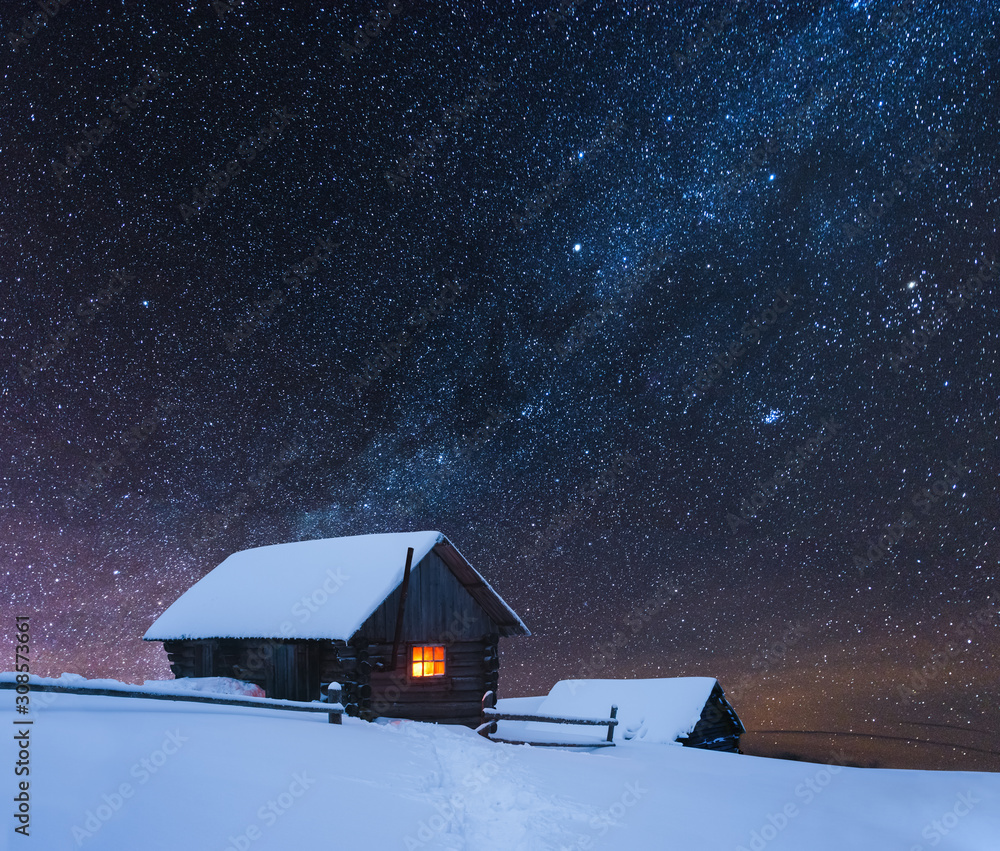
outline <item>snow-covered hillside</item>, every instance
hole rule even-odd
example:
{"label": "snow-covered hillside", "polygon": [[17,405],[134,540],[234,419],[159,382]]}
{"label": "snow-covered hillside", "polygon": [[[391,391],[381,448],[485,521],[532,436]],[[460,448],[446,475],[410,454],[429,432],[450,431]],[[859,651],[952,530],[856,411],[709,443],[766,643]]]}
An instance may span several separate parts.
{"label": "snow-covered hillside", "polygon": [[[763,759],[631,740],[601,751],[572,751],[490,743],[468,729],[409,722],[369,723],[347,718],[341,726],[328,724],[324,715],[104,697],[34,693],[30,740],[30,841],[15,835],[11,816],[3,833],[5,846],[61,851],[80,847],[118,851],[305,851],[309,849],[468,849],[674,849],[678,851],[843,851],[847,849],[983,851],[1000,850],[1000,774],[868,770]],[[3,735],[3,764],[13,766],[18,756],[11,733]],[[16,720],[13,691],[0,691],[4,717]],[[13,777],[9,771],[5,797],[10,802]]]}

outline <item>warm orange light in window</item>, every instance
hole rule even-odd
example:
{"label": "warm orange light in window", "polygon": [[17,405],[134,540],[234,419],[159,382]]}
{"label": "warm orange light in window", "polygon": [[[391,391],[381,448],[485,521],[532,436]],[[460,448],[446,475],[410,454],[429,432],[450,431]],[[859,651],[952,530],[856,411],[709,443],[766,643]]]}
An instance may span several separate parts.
{"label": "warm orange light in window", "polygon": [[412,677],[442,676],[445,672],[445,646],[414,646],[412,649],[411,664]]}

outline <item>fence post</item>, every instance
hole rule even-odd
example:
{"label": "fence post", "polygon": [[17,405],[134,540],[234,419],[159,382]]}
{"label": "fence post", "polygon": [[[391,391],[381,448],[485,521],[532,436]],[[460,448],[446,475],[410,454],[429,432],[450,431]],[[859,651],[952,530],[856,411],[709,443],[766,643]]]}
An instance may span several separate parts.
{"label": "fence post", "polygon": [[487,725],[487,721],[486,708],[495,708],[497,699],[496,694],[493,690],[489,690],[484,693],[481,703],[481,715],[482,723],[480,726],[480,734],[487,738],[492,734],[497,732],[497,724],[494,720]]}
{"label": "fence post", "polygon": [[[615,725],[614,723],[609,723],[607,737],[607,742],[612,742]],[[617,705],[612,705],[610,718],[612,722],[616,719],[618,709]]]}
{"label": "fence post", "polygon": [[[327,703],[339,703],[341,699],[341,692],[339,683],[332,682],[330,683],[321,683],[321,696],[320,701]],[[328,723],[342,725],[342,712],[331,710],[328,715]]]}

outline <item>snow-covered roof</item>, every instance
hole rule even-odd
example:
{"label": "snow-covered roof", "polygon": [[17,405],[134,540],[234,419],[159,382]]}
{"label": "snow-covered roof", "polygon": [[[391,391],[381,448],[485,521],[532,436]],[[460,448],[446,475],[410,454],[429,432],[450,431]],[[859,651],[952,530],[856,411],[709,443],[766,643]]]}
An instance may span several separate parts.
{"label": "snow-covered roof", "polygon": [[414,568],[433,549],[499,627],[502,635],[529,634],[524,624],[441,532],[433,531],[375,534],[278,544],[233,553],[177,599],[152,625],[143,638],[147,640],[214,638],[268,638],[348,640],[403,580],[407,548],[414,548]]}
{"label": "snow-covered roof", "polygon": [[[608,717],[612,705],[617,705],[619,724],[615,740],[637,739],[657,743],[671,743],[693,731],[717,681],[710,677],[683,677],[679,678],[565,680],[557,682],[538,706],[535,714],[565,717]],[[606,736],[606,728],[562,727],[576,734],[602,739]],[[553,736],[553,725],[534,722],[527,728]]]}

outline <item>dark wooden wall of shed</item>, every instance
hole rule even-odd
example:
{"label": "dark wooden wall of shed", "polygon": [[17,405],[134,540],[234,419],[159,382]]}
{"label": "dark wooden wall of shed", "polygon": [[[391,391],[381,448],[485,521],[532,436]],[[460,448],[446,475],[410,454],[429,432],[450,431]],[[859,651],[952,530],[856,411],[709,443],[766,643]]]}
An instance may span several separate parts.
{"label": "dark wooden wall of shed", "polygon": [[[497,632],[497,627],[440,558],[432,550],[412,568],[404,612],[402,641],[412,643],[440,643],[468,639],[478,640],[484,636]],[[392,592],[356,633],[355,640],[373,644],[392,644],[401,593],[401,586]]]}
{"label": "dark wooden wall of shed", "polygon": [[677,740],[686,746],[729,752],[739,752],[739,738],[744,729],[734,710],[725,698],[720,686],[716,684],[707,700],[699,721],[689,736]]}
{"label": "dark wooden wall of shed", "polygon": [[200,639],[168,641],[164,644],[175,677],[229,677],[258,684],[270,698],[310,701],[320,697],[320,663],[322,656],[321,646],[329,642],[250,639]]}
{"label": "dark wooden wall of shed", "polygon": [[176,678],[197,677],[205,676],[204,671],[211,668],[211,653],[216,641],[171,640],[165,641],[163,645],[168,657],[171,671]]}
{"label": "dark wooden wall of shed", "polygon": [[445,647],[445,676],[413,679],[410,675],[409,658],[411,643],[405,642],[401,645],[395,670],[378,670],[377,661],[389,662],[392,650],[391,643],[379,643],[331,646],[323,652],[320,669],[323,681],[336,681],[342,684],[345,704],[349,713],[368,719],[389,717],[477,727],[481,721],[481,704],[484,691],[497,689],[499,656],[498,651],[499,635],[495,633],[476,640],[440,641]]}

